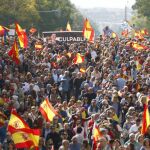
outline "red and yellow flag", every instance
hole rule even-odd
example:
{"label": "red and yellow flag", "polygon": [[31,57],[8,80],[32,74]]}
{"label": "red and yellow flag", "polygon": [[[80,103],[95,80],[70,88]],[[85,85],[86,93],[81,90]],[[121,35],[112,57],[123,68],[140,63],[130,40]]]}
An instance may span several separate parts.
{"label": "red and yellow flag", "polygon": [[145,134],[149,125],[150,125],[150,116],[149,112],[148,105],[149,98],[147,96],[147,100],[145,104],[144,105],[144,110],[143,114],[142,125],[141,134]]}
{"label": "red and yellow flag", "polygon": [[41,50],[43,47],[43,45],[39,43],[36,43],[35,46],[36,51],[37,50]]}
{"label": "red and yellow flag", "polygon": [[40,130],[38,129],[30,129],[26,122],[19,116],[15,110],[12,110],[7,130],[11,133],[12,139],[14,141],[16,148],[36,148],[34,149],[38,150],[39,141],[40,135]]}
{"label": "red and yellow flag", "polygon": [[54,116],[56,116],[57,115],[58,117],[58,114],[49,101],[47,97],[41,104],[39,109],[41,113],[48,123],[49,122],[53,121]]}
{"label": "red and yellow flag", "polygon": [[7,118],[7,116],[3,113],[0,111],[0,127],[2,127],[4,125],[5,121]]}
{"label": "red and yellow flag", "polygon": [[84,21],[83,34],[84,38],[88,40],[88,42],[90,42],[94,43],[94,33],[95,35],[94,30],[90,23],[88,19],[86,17],[85,23]]}
{"label": "red and yellow flag", "polygon": [[111,37],[116,39],[117,41],[119,39],[117,34],[114,32],[112,32]]}
{"label": "red and yellow flag", "polygon": [[138,71],[142,69],[142,65],[140,61],[141,60],[136,60],[136,68]]}
{"label": "red and yellow flag", "polygon": [[147,29],[141,29],[140,32],[143,36],[149,35],[149,33]]}
{"label": "red and yellow flag", "polygon": [[132,43],[132,48],[135,50],[143,50],[147,49],[147,47],[143,45],[139,44],[135,42]]}
{"label": "red and yellow flag", "polygon": [[94,125],[93,130],[93,150],[96,150],[97,146],[97,141],[98,141],[101,136],[102,138],[102,135],[97,125]]}
{"label": "red and yellow flag", "polygon": [[128,37],[128,28],[127,30],[123,30],[121,34],[122,36],[127,37]]}
{"label": "red and yellow flag", "polygon": [[17,33],[20,45],[20,47],[25,48],[27,48],[28,44],[28,39],[25,31],[21,28],[19,24],[16,23],[15,26],[16,24],[16,33]]}
{"label": "red and yellow flag", "polygon": [[8,53],[8,54],[16,64],[20,64],[19,53],[19,52],[16,40],[15,40],[13,45],[11,49]]}
{"label": "red and yellow flag", "polygon": [[80,72],[83,73],[87,72],[86,71],[86,69],[82,68],[80,68]]}
{"label": "red and yellow flag", "polygon": [[37,30],[36,28],[32,28],[28,31],[30,31],[31,34],[32,32],[32,34],[38,31]]}
{"label": "red and yellow flag", "polygon": [[6,30],[2,27],[4,26],[0,26],[0,35],[3,36],[5,31]]}
{"label": "red and yellow flag", "polygon": [[37,147],[39,147],[40,131],[41,130],[35,129],[30,129],[22,130],[24,129],[19,129],[17,130],[12,133],[11,132],[11,137],[14,143],[16,148],[27,148],[36,150],[40,149]]}
{"label": "red and yellow flag", "polygon": [[71,29],[71,25],[70,25],[69,21],[67,22],[66,31],[73,31]]}
{"label": "red and yellow flag", "polygon": [[20,129],[24,128],[29,129],[29,127],[25,121],[19,116],[15,110],[12,110],[10,118],[8,125],[8,130],[9,132],[13,132],[13,130]]}
{"label": "red and yellow flag", "polygon": [[140,31],[136,31],[134,35],[136,38],[140,39],[144,39],[144,38]]}
{"label": "red and yellow flag", "polygon": [[80,52],[79,54],[78,52],[73,60],[74,64],[79,64],[84,62],[84,56],[81,56]]}

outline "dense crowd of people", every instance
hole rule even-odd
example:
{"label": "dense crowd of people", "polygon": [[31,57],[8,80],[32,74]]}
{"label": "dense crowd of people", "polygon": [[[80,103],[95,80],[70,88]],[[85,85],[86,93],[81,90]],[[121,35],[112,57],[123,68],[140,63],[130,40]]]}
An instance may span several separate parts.
{"label": "dense crowd of people", "polygon": [[[30,128],[37,128],[41,129],[41,134],[39,144],[40,150],[69,150],[150,150],[150,126],[144,135],[140,133],[142,122],[143,107],[150,95],[150,43],[148,39],[122,38],[117,39],[106,36],[99,36],[92,45],[86,41],[75,43],[60,42],[51,37],[41,38],[31,35],[29,39],[28,49],[19,49],[20,64],[16,65],[7,53],[11,48],[14,38],[11,38],[8,43],[0,47],[0,107],[1,115],[5,116],[5,122],[0,128],[0,150],[16,150],[15,146],[7,129],[8,122],[12,109],[16,109],[17,113],[26,121]],[[39,106],[47,97],[59,115],[54,117],[52,122],[46,122],[39,110]],[[134,50],[129,43],[136,41],[148,47],[146,50]],[[78,52],[84,58],[83,62],[79,64],[74,61]],[[95,144],[93,129],[98,128],[100,135]],[[34,49],[35,44],[40,44],[44,47],[39,50]]]}

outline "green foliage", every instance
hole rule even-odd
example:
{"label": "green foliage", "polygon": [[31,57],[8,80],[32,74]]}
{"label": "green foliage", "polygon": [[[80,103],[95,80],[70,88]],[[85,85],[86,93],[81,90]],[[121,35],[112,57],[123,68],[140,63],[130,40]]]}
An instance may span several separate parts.
{"label": "green foliage", "polygon": [[146,19],[148,18],[141,15],[134,15],[132,18],[131,24],[135,24],[139,29],[145,28],[149,30],[150,32],[150,25],[149,27],[150,21],[150,20]]}
{"label": "green foliage", "polygon": [[150,24],[149,26],[150,20],[150,0],[136,0],[136,2],[134,6],[133,4],[133,9],[136,10],[137,10],[138,15],[136,14],[133,19],[133,23],[134,23],[139,27],[146,27],[150,29]]}
{"label": "green foliage", "polygon": [[20,22],[28,27],[30,25],[27,23],[34,22],[32,21],[37,22],[40,18],[40,17],[36,9],[36,0],[0,0],[0,5],[1,3],[0,8],[0,23],[6,25],[8,25],[14,23],[16,21]]}
{"label": "green foliage", "polygon": [[21,26],[25,27],[28,29],[32,26],[36,27],[37,29],[41,31],[46,30],[58,30],[62,29],[65,30],[67,22],[68,21],[70,22],[72,29],[76,30],[80,30],[82,29],[82,25],[83,19],[81,15],[71,3],[70,0],[0,0],[0,24],[3,25],[7,26],[14,23],[16,21],[18,21]]}

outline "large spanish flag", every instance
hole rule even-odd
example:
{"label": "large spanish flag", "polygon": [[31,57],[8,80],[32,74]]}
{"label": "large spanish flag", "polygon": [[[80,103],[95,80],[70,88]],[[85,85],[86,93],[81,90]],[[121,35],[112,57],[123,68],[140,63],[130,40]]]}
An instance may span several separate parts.
{"label": "large spanish flag", "polygon": [[16,148],[31,148],[29,149],[34,148],[36,150],[38,150],[39,141],[40,137],[40,130],[36,129],[27,129],[25,130],[21,129],[17,129],[19,130],[14,130],[13,134],[12,132],[11,135],[11,136]]}
{"label": "large spanish flag", "polygon": [[27,48],[28,43],[28,39],[25,31],[21,28],[19,24],[16,23],[15,26],[16,24],[16,33],[17,33],[20,45],[20,47],[25,48]]}
{"label": "large spanish flag", "polygon": [[20,64],[19,52],[16,40],[15,40],[13,45],[11,49],[8,53],[8,54],[16,64]]}
{"label": "large spanish flag", "polygon": [[88,40],[90,42],[94,43],[94,34],[95,36],[94,30],[91,25],[88,19],[86,17],[85,23],[84,21],[83,34],[84,38]]}
{"label": "large spanish flag", "polygon": [[58,114],[49,101],[47,97],[41,104],[39,109],[41,113],[46,120],[48,122],[54,121],[53,120],[54,116],[58,115]]}
{"label": "large spanish flag", "polygon": [[29,127],[23,119],[19,116],[15,110],[12,110],[9,122],[8,124],[8,128],[7,128],[10,133],[11,133],[12,139],[14,141],[16,148],[33,148],[37,150],[38,150],[38,147],[40,135],[40,130],[38,129],[30,129]]}
{"label": "large spanish flag", "polygon": [[148,105],[149,98],[147,96],[147,100],[145,104],[144,105],[144,110],[143,114],[142,125],[141,134],[145,134],[149,125],[150,125],[150,116],[149,112]]}
{"label": "large spanish flag", "polygon": [[12,110],[10,118],[8,125],[8,131],[11,132],[12,132],[17,129],[24,129],[22,128],[30,129],[26,122],[19,116],[15,110]]}

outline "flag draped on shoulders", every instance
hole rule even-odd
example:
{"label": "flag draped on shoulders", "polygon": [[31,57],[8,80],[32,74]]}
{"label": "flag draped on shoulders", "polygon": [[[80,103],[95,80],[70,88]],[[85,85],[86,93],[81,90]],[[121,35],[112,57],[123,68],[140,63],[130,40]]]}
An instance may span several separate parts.
{"label": "flag draped on shoulders", "polygon": [[54,116],[57,116],[58,114],[54,108],[49,101],[47,97],[41,104],[39,109],[41,113],[46,120],[48,122],[54,121],[53,120]]}
{"label": "flag draped on shoulders", "polygon": [[69,22],[67,22],[66,31],[71,31],[71,26]]}
{"label": "flag draped on shoulders", "polygon": [[17,44],[17,41],[15,40],[13,45],[11,49],[8,53],[8,54],[16,64],[20,64],[19,52]]}
{"label": "flag draped on shoulders", "polygon": [[20,47],[25,48],[27,48],[28,44],[28,39],[26,33],[20,26],[17,22],[15,25],[16,25],[16,33],[17,33],[20,45]]}
{"label": "flag draped on shoulders", "polygon": [[87,39],[88,42],[94,43],[94,34],[95,36],[94,30],[90,23],[88,19],[86,17],[85,23],[84,21],[83,34],[84,38]]}
{"label": "flag draped on shoulders", "polygon": [[7,130],[11,133],[11,137],[14,142],[14,143],[17,149],[18,148],[35,148],[33,149],[38,150],[39,141],[40,135],[40,130],[38,129],[30,129],[26,122],[19,116],[15,110],[12,110]]}
{"label": "flag draped on shoulders", "polygon": [[149,112],[148,105],[149,98],[147,97],[146,103],[144,105],[144,109],[142,121],[142,125],[141,134],[145,134],[149,125],[150,125],[150,116]]}

